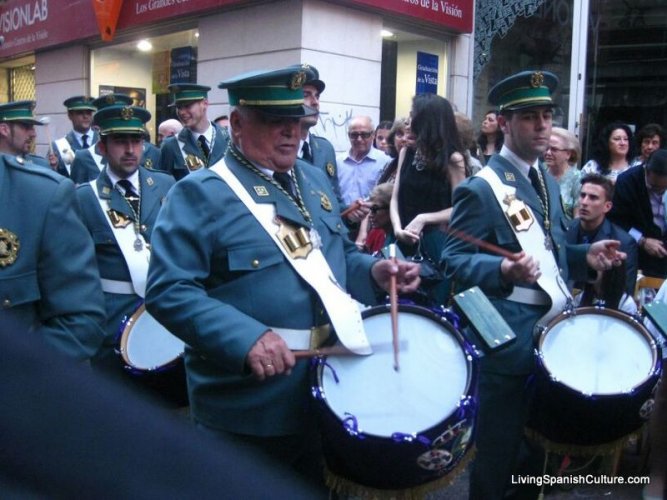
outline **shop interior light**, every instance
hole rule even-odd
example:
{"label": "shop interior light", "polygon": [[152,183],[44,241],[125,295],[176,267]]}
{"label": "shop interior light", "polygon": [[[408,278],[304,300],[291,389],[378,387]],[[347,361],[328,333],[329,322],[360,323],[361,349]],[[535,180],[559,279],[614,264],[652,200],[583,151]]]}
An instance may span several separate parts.
{"label": "shop interior light", "polygon": [[391,31],[384,29],[382,29],[381,32],[381,36],[384,38],[389,38],[394,36],[394,33]]}
{"label": "shop interior light", "polygon": [[146,39],[142,39],[144,40],[140,40],[137,44],[137,48],[139,51],[146,52],[150,51],[153,47],[150,41]]}
{"label": "shop interior light", "polygon": [[197,32],[195,32],[194,36],[196,37],[194,38],[199,38],[199,35],[200,37],[198,30]]}

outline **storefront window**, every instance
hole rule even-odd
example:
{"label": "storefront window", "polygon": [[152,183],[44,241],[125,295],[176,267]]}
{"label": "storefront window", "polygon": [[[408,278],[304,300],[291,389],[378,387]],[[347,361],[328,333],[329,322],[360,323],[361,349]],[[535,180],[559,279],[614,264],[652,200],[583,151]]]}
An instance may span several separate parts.
{"label": "storefront window", "polygon": [[146,107],[151,113],[153,118],[146,126],[154,142],[157,126],[165,119],[175,117],[173,109],[168,106],[170,98],[167,86],[171,83],[197,82],[197,56],[198,32],[193,29],[167,35],[141,38],[111,46],[106,46],[93,50],[91,56],[91,94],[97,96],[115,92],[124,93],[133,97],[135,105]]}
{"label": "storefront window", "polygon": [[570,68],[573,21],[573,0],[505,0],[490,2],[486,0],[477,0],[475,33],[473,122],[478,129],[486,113],[490,108],[487,99],[488,92],[493,85],[507,76],[523,70],[538,69],[551,71],[559,77],[560,85],[556,100],[558,106],[554,119],[559,125],[567,127],[570,92]]}
{"label": "storefront window", "polygon": [[667,124],[667,88],[665,84],[667,72],[667,5],[663,2],[656,0],[591,0],[590,9],[587,59],[586,104],[583,142],[589,150],[600,130],[608,123],[619,120],[627,123],[636,130],[649,123]]}

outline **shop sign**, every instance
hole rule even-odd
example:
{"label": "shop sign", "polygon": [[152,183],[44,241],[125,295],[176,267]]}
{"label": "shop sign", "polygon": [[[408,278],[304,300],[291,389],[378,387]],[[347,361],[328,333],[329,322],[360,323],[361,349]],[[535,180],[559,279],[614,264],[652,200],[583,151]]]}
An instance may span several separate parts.
{"label": "shop sign", "polygon": [[181,83],[192,83],[196,82],[196,71],[197,57],[196,50],[192,47],[179,47],[171,50],[170,73],[170,83],[174,84]]}
{"label": "shop sign", "polygon": [[466,33],[472,33],[474,9],[474,0],[348,0],[349,3],[359,4],[374,7],[378,10],[394,13],[426,21],[431,24],[443,26],[457,32]]}
{"label": "shop sign", "polygon": [[438,67],[439,59],[438,55],[421,52],[417,51],[416,79],[416,95],[427,94],[437,94],[438,74]]}

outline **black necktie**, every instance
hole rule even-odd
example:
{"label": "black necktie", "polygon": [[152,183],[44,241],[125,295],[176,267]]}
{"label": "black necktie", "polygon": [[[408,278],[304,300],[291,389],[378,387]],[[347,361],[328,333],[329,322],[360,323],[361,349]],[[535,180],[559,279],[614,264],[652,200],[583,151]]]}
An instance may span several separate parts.
{"label": "black necktie", "polygon": [[312,164],[313,160],[312,156],[308,142],[304,142],[302,148],[302,159]]}
{"label": "black necktie", "polygon": [[290,174],[283,172],[274,172],[273,177],[290,196],[294,199],[296,199],[296,195],[293,180]]}
{"label": "black necktie", "polygon": [[542,188],[542,184],[540,181],[539,175],[537,169],[531,167],[529,170],[529,176],[531,183],[535,190],[543,205],[546,202]]}
{"label": "black necktie", "polygon": [[119,180],[117,184],[123,188],[124,192],[124,196],[131,206],[135,213],[135,215],[139,213],[139,207],[140,200],[139,196],[135,192],[133,187],[130,181],[126,179],[121,179],[123,180]]}
{"label": "black necktie", "polygon": [[89,147],[88,140],[88,136],[87,134],[83,134],[82,137],[82,144],[83,148],[87,148]]}
{"label": "black necktie", "polygon": [[210,153],[210,149],[207,142],[206,138],[203,134],[198,137],[198,141],[200,145],[201,149],[204,154],[205,158],[208,159]]}

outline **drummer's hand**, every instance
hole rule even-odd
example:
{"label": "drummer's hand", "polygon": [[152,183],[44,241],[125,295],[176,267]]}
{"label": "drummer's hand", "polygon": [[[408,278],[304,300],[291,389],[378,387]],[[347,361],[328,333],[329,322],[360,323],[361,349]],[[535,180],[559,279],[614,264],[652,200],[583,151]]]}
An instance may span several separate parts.
{"label": "drummer's hand", "polygon": [[390,293],[390,280],[392,275],[396,275],[397,292],[401,293],[411,293],[417,290],[420,283],[420,279],[419,274],[420,268],[419,264],[400,260],[397,260],[395,265],[391,260],[380,260],[371,267],[371,274],[373,278],[380,287]]}
{"label": "drummer's hand", "polygon": [[535,283],[541,275],[539,264],[532,256],[526,255],[523,251],[514,259],[504,258],[501,262],[501,272],[502,278],[507,284],[524,283]]}
{"label": "drummer's hand", "polygon": [[601,240],[591,244],[591,245],[586,256],[589,266],[598,271],[604,271],[616,266],[620,266],[623,260],[627,259],[627,254],[617,250],[620,246],[620,242],[616,240]]}
{"label": "drummer's hand", "polygon": [[253,346],[249,352],[246,359],[246,363],[256,378],[261,381],[268,377],[282,374],[289,375],[295,364],[295,359],[294,355],[285,342],[279,335],[269,329]]}

